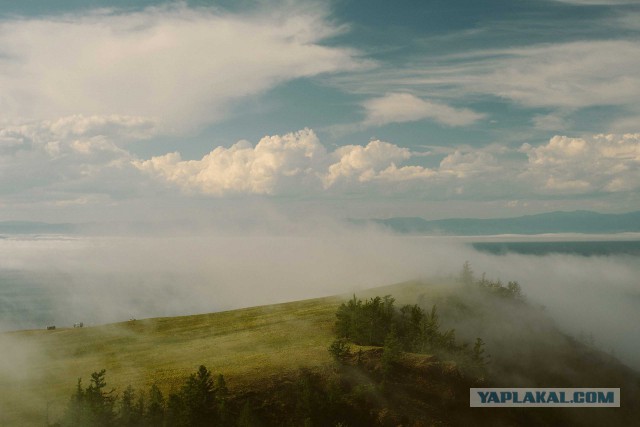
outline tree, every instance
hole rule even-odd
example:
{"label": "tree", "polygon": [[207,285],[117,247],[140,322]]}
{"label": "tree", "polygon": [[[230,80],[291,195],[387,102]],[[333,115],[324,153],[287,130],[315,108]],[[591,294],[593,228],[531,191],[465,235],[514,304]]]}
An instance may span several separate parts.
{"label": "tree", "polygon": [[181,393],[171,393],[168,398],[165,415],[166,426],[176,427],[187,427],[190,425],[187,415],[186,405]]}
{"label": "tree", "polygon": [[129,385],[122,395],[120,402],[119,420],[118,425],[125,427],[131,427],[140,425],[142,420],[143,401],[135,402],[136,393],[133,388]]}
{"label": "tree", "polygon": [[512,298],[517,300],[521,300],[522,298],[522,294],[521,287],[517,281],[510,281],[507,286],[508,296]]}
{"label": "tree", "polygon": [[385,339],[383,348],[382,363],[382,370],[385,378],[391,373],[395,365],[400,358],[402,351],[402,347],[395,330],[393,327]]}
{"label": "tree", "polygon": [[110,426],[114,424],[115,415],[114,408],[116,396],[113,394],[115,390],[113,389],[107,392],[105,390],[107,384],[105,379],[106,371],[107,370],[103,369],[99,372],[95,372],[91,374],[91,379],[90,384],[85,391],[85,399],[96,425],[103,426]]}
{"label": "tree", "polygon": [[485,351],[484,347],[485,345],[484,341],[480,338],[477,338],[474,345],[472,355],[472,359],[478,364],[483,366],[485,363],[485,357],[484,355]]}
{"label": "tree", "polygon": [[336,362],[340,363],[344,362],[351,354],[350,349],[348,342],[345,338],[339,338],[334,340],[330,346],[328,350]]}
{"label": "tree", "polygon": [[190,426],[203,426],[211,424],[215,416],[215,394],[214,381],[210,372],[204,365],[201,365],[195,374],[190,375],[182,389],[181,394],[183,398],[185,406],[186,414]]}
{"label": "tree", "polygon": [[255,427],[261,425],[259,420],[252,409],[251,403],[248,399],[244,405],[239,415],[237,422],[237,427]]}
{"label": "tree", "polygon": [[462,284],[468,286],[472,285],[474,282],[474,275],[470,265],[469,261],[465,261],[461,270],[459,279]]}
{"label": "tree", "polygon": [[85,393],[82,387],[82,382],[81,378],[78,378],[75,392],[72,396],[64,416],[63,425],[73,427],[86,425],[88,417],[87,409],[85,403]]}
{"label": "tree", "polygon": [[144,417],[146,425],[151,427],[156,426],[162,426],[164,421],[165,409],[165,402],[164,397],[161,391],[154,383],[149,390],[149,402],[147,410]]}
{"label": "tree", "polygon": [[226,382],[222,374],[219,374],[216,380],[215,395],[217,406],[218,418],[220,425],[225,426],[230,424],[229,416],[227,408],[227,400],[229,392],[227,387]]}
{"label": "tree", "polygon": [[66,412],[65,412],[63,424],[69,426],[93,426],[106,427],[115,425],[115,415],[114,407],[116,398],[113,394],[114,390],[105,392],[106,384],[105,376],[106,372],[104,369],[100,371],[92,373],[89,386],[84,389],[82,387],[81,379],[78,379],[76,390],[72,397]]}

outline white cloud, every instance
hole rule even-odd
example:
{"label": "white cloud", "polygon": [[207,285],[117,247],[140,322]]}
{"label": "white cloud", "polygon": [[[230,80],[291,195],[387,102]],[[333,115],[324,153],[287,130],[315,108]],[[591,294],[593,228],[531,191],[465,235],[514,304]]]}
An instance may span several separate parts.
{"label": "white cloud", "polygon": [[325,188],[332,187],[335,183],[343,179],[349,180],[354,179],[360,182],[367,182],[375,179],[382,170],[392,166],[395,167],[395,163],[409,159],[411,155],[409,150],[383,141],[376,140],[369,142],[366,146],[354,145],[349,145],[338,148],[331,156],[338,161],[329,166],[328,170],[324,179]]}
{"label": "white cloud", "polygon": [[520,150],[528,156],[528,167],[521,177],[532,182],[532,186],[539,185],[542,192],[565,194],[581,194],[591,192],[614,192],[639,190],[640,186],[640,134],[601,134],[586,138],[573,138],[565,136],[554,136],[547,144],[535,147],[525,143]]}
{"label": "white cloud", "polygon": [[219,13],[211,9],[190,9],[183,5],[171,7],[150,8],[141,12],[121,13],[100,11],[82,15],[4,20],[0,23],[0,106],[6,119],[49,119],[77,114],[106,116],[113,114],[151,118],[170,130],[181,129],[217,121],[227,114],[233,103],[247,96],[259,94],[286,80],[351,69],[361,65],[352,50],[319,45],[325,37],[337,34],[341,29],[330,24],[322,11],[297,8],[246,12],[241,14]]}
{"label": "white cloud", "polygon": [[[132,118],[72,116],[58,120],[0,127],[0,172],[3,185],[0,189],[0,205],[29,200],[60,206],[105,205],[124,198],[144,199],[159,194],[172,194],[178,197],[205,195],[220,197],[239,195],[307,196],[320,197],[385,194],[438,198],[524,199],[530,195],[621,193],[640,190],[640,134],[603,134],[580,138],[557,136],[540,145],[525,144],[518,150],[492,145],[479,148],[458,147],[444,156],[437,167],[430,168],[417,164],[425,156],[389,142],[374,140],[362,145],[351,144],[328,151],[311,129],[281,135],[265,136],[254,145],[247,141],[240,141],[227,148],[220,146],[198,160],[185,160],[176,152],[141,160],[132,155],[120,141],[124,139],[133,140],[147,135],[149,123]],[[434,147],[434,152],[444,153],[444,148]]]}
{"label": "white cloud", "polygon": [[486,151],[480,150],[476,150],[464,152],[460,150],[455,150],[455,152],[445,157],[440,163],[439,171],[442,173],[448,173],[460,178],[464,178],[471,177],[483,174],[488,174],[501,168],[493,155]]}
{"label": "white cloud", "polygon": [[448,126],[463,126],[473,124],[486,116],[468,109],[459,109],[440,103],[422,99],[408,93],[389,93],[384,96],[367,100],[363,104],[367,115],[362,123],[363,127],[380,126],[390,123],[396,123],[409,122],[430,119]]}
{"label": "white cloud", "polygon": [[[343,87],[363,93],[379,93],[388,90],[389,82],[424,97],[429,94],[438,99],[467,99],[477,95],[496,97],[529,108],[545,108],[558,118],[579,109],[597,106],[616,106],[622,111],[637,112],[637,105],[640,98],[640,44],[634,39],[618,39],[557,43],[505,49],[489,49],[425,58],[415,60],[417,66],[404,69],[376,69],[339,78],[338,83]],[[431,109],[421,104],[422,99],[409,94],[393,94],[377,99],[371,105],[367,123],[416,120],[429,117],[442,122],[449,116],[459,124],[470,123],[478,119],[473,111],[458,115],[439,108]],[[557,127],[561,122],[548,116],[537,118],[534,124],[544,127]],[[405,97],[405,103],[398,95]]]}
{"label": "white cloud", "polygon": [[365,145],[349,145],[340,147],[329,153],[310,128],[280,136],[265,136],[253,147],[248,141],[241,141],[228,148],[218,147],[199,160],[182,160],[180,153],[171,153],[146,160],[134,160],[133,164],[140,170],[178,187],[189,193],[200,193],[221,196],[232,194],[300,194],[304,192],[320,193],[335,187],[357,189],[370,182],[393,182],[413,180],[432,176],[434,172],[419,166],[396,166],[412,157],[409,150],[387,142],[375,140]]}
{"label": "white cloud", "polygon": [[288,181],[291,185],[290,189],[296,191],[295,186],[304,187],[304,181],[315,181],[317,169],[316,165],[326,160],[326,152],[313,131],[306,129],[301,131],[280,136],[268,136],[261,139],[254,148],[248,141],[241,141],[228,148],[218,147],[199,160],[183,161],[179,153],[172,153],[142,161],[134,161],[134,165],[141,170],[159,177],[188,191],[193,191],[216,195],[239,193],[258,194],[273,194]]}
{"label": "white cloud", "polygon": [[[554,107],[577,108],[599,105],[634,105],[640,96],[640,47],[637,42],[625,41],[595,41],[591,42],[577,42],[508,50],[495,53],[503,58],[492,58],[493,70],[486,73],[478,69],[476,77],[468,76],[469,80],[465,85],[469,90],[493,94],[516,102],[529,107]],[[473,75],[474,65],[467,71]]]}
{"label": "white cloud", "polygon": [[123,142],[150,138],[156,134],[157,126],[154,121],[141,117],[113,115],[97,116],[72,115],[53,120],[33,121],[16,124],[7,124],[0,128],[0,146],[19,146],[27,144],[58,144],[62,141],[82,140],[86,141],[91,138],[108,136],[112,140]]}
{"label": "white cloud", "polygon": [[62,204],[73,200],[75,205],[92,201],[105,202],[111,195],[122,194],[132,191],[140,181],[138,172],[130,164],[133,157],[121,144],[147,138],[155,132],[155,123],[137,117],[117,116],[84,116],[76,115],[53,120],[0,126],[0,175],[2,183],[0,194],[4,197],[16,197],[36,203],[40,202]]}
{"label": "white cloud", "polygon": [[170,185],[178,187],[187,193],[223,196],[234,194],[259,194],[276,195],[299,194],[340,194],[344,192],[365,194],[371,191],[387,192],[396,190],[406,192],[414,191],[444,193],[449,185],[466,183],[473,186],[476,178],[481,180],[496,179],[508,168],[495,157],[494,152],[499,155],[494,146],[477,149],[456,150],[444,158],[436,170],[418,165],[405,165],[414,155],[409,149],[384,141],[374,140],[364,145],[345,145],[329,153],[312,130],[305,129],[294,133],[264,137],[254,147],[248,141],[241,141],[228,148],[218,147],[199,160],[182,160],[180,153],[171,153],[146,160],[136,160],[132,162],[138,169]]}

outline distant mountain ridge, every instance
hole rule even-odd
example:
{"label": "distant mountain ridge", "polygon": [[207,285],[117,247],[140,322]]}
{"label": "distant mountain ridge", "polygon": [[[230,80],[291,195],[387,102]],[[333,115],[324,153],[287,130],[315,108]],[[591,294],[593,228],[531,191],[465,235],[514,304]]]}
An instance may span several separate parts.
{"label": "distant mountain ridge", "polygon": [[0,234],[72,234],[78,231],[78,227],[76,225],[69,223],[51,223],[27,221],[0,221]]}
{"label": "distant mountain ridge", "polygon": [[356,224],[374,223],[388,228],[396,232],[406,234],[449,235],[471,235],[521,234],[572,233],[598,234],[605,233],[640,232],[640,211],[636,211],[622,214],[605,214],[589,211],[579,210],[570,212],[562,211],[508,218],[499,218],[483,219],[465,218],[430,220],[418,217],[395,217],[386,219],[354,220]]}
{"label": "distant mountain ridge", "polygon": [[[395,217],[384,219],[347,219],[351,224],[358,225],[377,224],[398,233],[424,235],[461,235],[474,236],[504,234],[524,234],[571,233],[598,234],[632,232],[640,232],[640,210],[622,214],[605,214],[582,210],[576,211],[561,211],[507,218],[480,219],[476,218],[458,218],[430,220],[419,217]],[[0,235],[49,234],[81,234],[85,233],[100,234],[114,232],[131,232],[152,234],[168,225],[173,230],[193,231],[189,224],[177,222],[157,223],[142,222],[84,223],[54,223],[27,221],[0,221]]]}

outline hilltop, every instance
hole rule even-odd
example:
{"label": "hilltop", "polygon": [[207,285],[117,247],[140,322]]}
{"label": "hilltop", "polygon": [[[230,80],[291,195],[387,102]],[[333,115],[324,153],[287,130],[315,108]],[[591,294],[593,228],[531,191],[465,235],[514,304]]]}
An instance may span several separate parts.
{"label": "hilltop", "polygon": [[[310,411],[329,398],[333,383],[350,392],[343,401],[362,409],[362,417],[373,417],[383,425],[396,425],[404,418],[426,420],[424,425],[463,425],[470,422],[487,425],[523,425],[556,424],[597,425],[605,420],[622,425],[638,416],[637,400],[640,396],[640,376],[608,354],[562,333],[544,311],[519,300],[511,300],[475,289],[444,283],[437,286],[416,281],[368,290],[359,294],[360,299],[393,294],[399,304],[419,304],[427,308],[437,305],[443,327],[454,329],[460,344],[482,336],[490,362],[482,374],[467,372],[464,360],[454,354],[405,354],[398,360],[394,377],[384,380],[381,371],[383,353],[381,347],[352,345],[352,350],[359,353],[357,362],[353,353],[339,369],[327,350],[335,336],[336,310],[350,296],[337,296],[216,313],[167,318],[142,319],[87,328],[22,331],[2,334],[2,344],[20,350],[15,353],[20,372],[0,371],[0,425],[42,425],[45,420],[60,420],[79,377],[87,381],[90,373],[105,368],[108,385],[121,393],[129,384],[138,390],[146,390],[154,383],[166,394],[178,391],[187,377],[203,364],[214,374],[223,373],[230,393],[229,409],[238,413],[248,399],[255,405],[254,411],[271,426],[301,404],[295,400],[301,390],[309,390]],[[468,388],[478,386],[594,387],[622,387],[623,409],[472,409],[468,407]]]}

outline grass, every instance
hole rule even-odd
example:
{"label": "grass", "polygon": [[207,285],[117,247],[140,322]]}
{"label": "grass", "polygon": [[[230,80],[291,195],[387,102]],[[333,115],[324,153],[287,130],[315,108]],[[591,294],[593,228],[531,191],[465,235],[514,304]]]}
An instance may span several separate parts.
{"label": "grass", "polygon": [[178,389],[186,377],[204,363],[213,373],[223,373],[230,389],[239,391],[251,384],[255,379],[304,367],[318,367],[331,363],[327,349],[332,339],[332,329],[340,297],[316,299],[216,313],[167,318],[144,319],[93,327],[12,332],[5,335],[13,346],[31,349],[24,356],[24,369],[31,370],[15,376],[0,376],[0,426],[14,426],[43,425],[48,415],[51,421],[59,419],[75,387],[75,381],[81,376],[85,386],[92,372],[107,369],[107,385],[121,391],[129,384],[135,388],[147,390],[152,383],[156,383],[165,393]]}
{"label": "grass", "polygon": [[[166,318],[143,319],[92,327],[11,332],[0,335],[0,426],[41,426],[60,419],[80,376],[86,387],[91,373],[105,368],[107,384],[121,393],[128,385],[145,392],[155,382],[165,394],[177,390],[187,377],[203,364],[214,374],[223,373],[231,393],[238,395],[276,391],[287,378],[294,378],[300,367],[313,368],[317,372],[331,370],[332,362],[327,349],[334,337],[333,328],[337,307],[352,294],[215,313]],[[359,291],[356,296],[362,299],[389,294],[396,298],[398,306],[423,299],[428,307],[436,301],[444,322],[449,317],[448,324],[471,337],[481,336],[489,343],[493,341],[491,370],[496,372],[497,386],[578,386],[622,387],[625,391],[623,395],[624,413],[598,411],[584,412],[578,423],[592,424],[616,415],[622,421],[637,419],[638,410],[630,406],[640,395],[640,385],[637,374],[600,352],[580,345],[559,332],[542,311],[531,307],[507,304],[488,296],[479,299],[477,292],[455,293],[444,279],[439,286],[412,282]],[[430,356],[405,354],[404,359],[409,365],[406,388],[418,390],[418,395],[404,394],[406,402],[394,402],[392,410],[403,412],[410,405],[429,405],[440,400],[456,387],[457,377],[445,375],[439,383],[431,376],[423,381],[415,378],[432,363]],[[542,411],[497,413],[497,420],[507,419],[506,425],[531,425],[528,419]],[[477,413],[469,412],[465,395],[463,408],[453,413],[442,412],[439,419],[455,425],[458,416],[473,420]],[[557,411],[548,420],[569,420],[570,411]],[[532,331],[530,325],[548,325],[540,331]]]}

